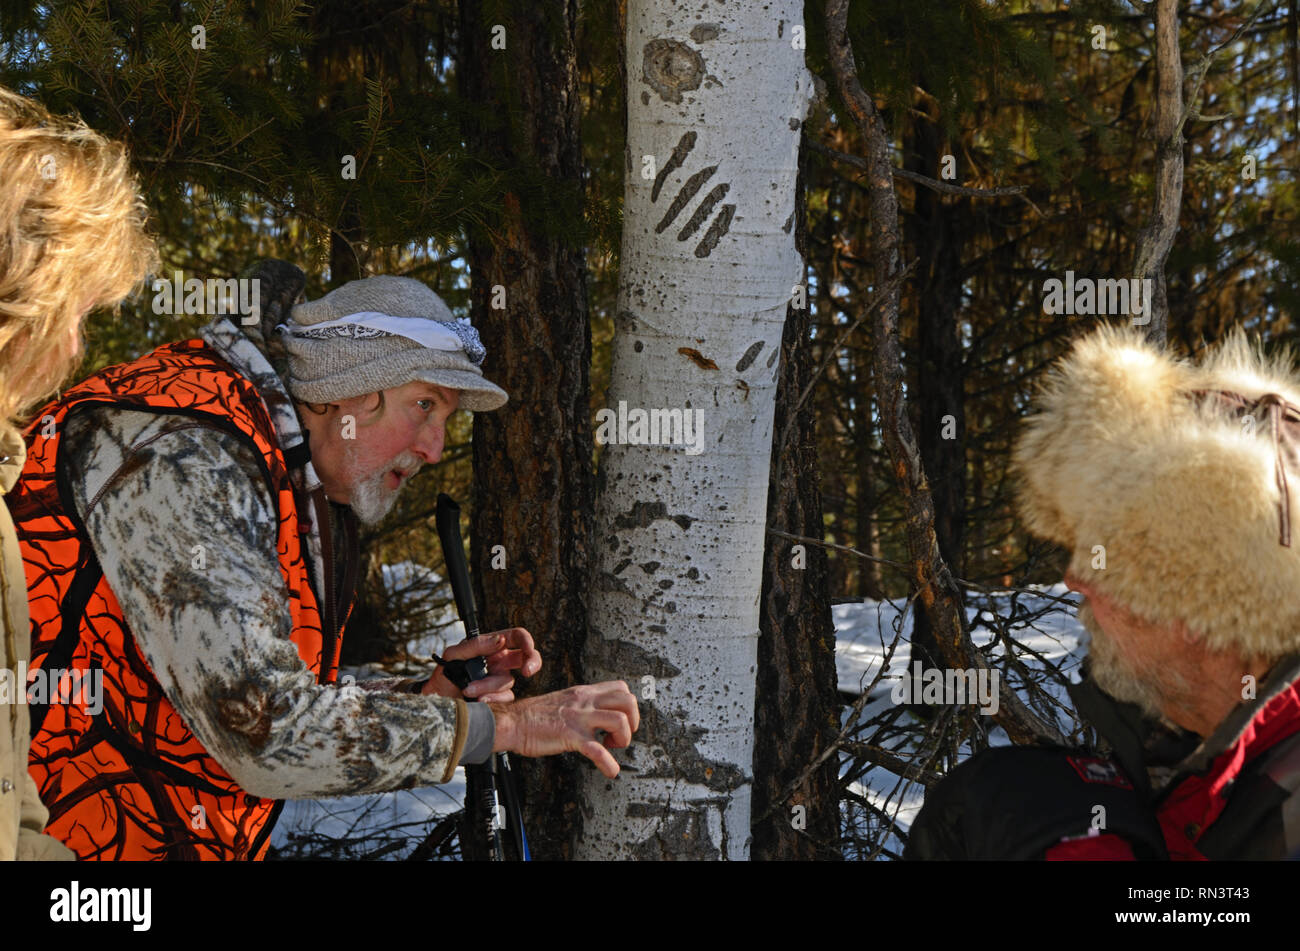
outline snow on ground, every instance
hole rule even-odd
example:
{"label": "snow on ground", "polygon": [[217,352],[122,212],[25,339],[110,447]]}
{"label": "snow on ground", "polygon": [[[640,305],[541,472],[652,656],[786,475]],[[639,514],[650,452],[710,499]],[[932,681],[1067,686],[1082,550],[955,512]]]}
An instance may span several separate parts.
{"label": "snow on ground", "polygon": [[[912,631],[912,613],[908,611],[898,620],[905,601],[875,601],[867,599],[860,603],[844,603],[833,606],[832,613],[836,631],[836,663],[840,690],[858,694],[878,672],[897,630],[900,635],[885,676],[896,678],[910,665],[910,639]],[[1077,652],[1080,642],[1086,643],[1087,635],[1071,612],[1056,611],[1035,622],[1031,628],[1013,624],[1012,628],[1017,640],[1054,661]],[[1054,597],[1076,604],[1079,597],[1059,583],[1018,597],[1019,614],[1036,612],[1049,605]],[[983,647],[993,639],[993,633],[984,622],[989,613],[984,604],[968,604],[967,619],[974,627],[971,637],[977,646]],[[1010,596],[1000,593],[988,596],[1001,615],[1010,614]]]}
{"label": "snow on ground", "polygon": [[[387,840],[407,836],[410,842],[383,855],[389,859],[402,859],[433,827],[440,817],[462,808],[465,776],[459,768],[452,783],[392,793],[288,802],[271,839],[275,849],[291,849],[295,840],[310,835],[359,840],[374,837],[376,849]],[[840,691],[856,696],[876,682],[860,719],[867,720],[893,704],[891,693],[910,663],[911,611],[904,611],[905,601],[868,601],[835,605],[832,610],[836,631],[836,664]],[[1071,610],[1078,597],[1059,584],[1038,589],[973,597],[967,609],[974,643],[983,648],[995,639],[991,613],[1010,619],[1009,633],[1021,646],[1064,668],[1075,681],[1088,638]],[[406,662],[384,668],[372,664],[339,672],[361,680],[428,668],[428,656],[463,638],[464,630],[451,604],[437,617],[413,623]],[[877,766],[850,787],[907,829],[922,805],[924,787]],[[384,583],[390,592],[441,586],[441,578],[426,569],[408,563],[384,567]],[[1049,691],[1064,707],[1057,722],[1068,728],[1069,699],[1060,687]],[[999,728],[988,731],[991,745],[1004,745],[1009,741]],[[1026,667],[1042,670],[1042,663],[1018,650]],[[897,852],[902,846],[895,840],[886,840],[886,847]],[[906,753],[909,744],[900,741],[892,747]],[[1052,606],[1058,608],[1036,619],[1032,617]],[[876,679],[888,656],[885,675]],[[994,656],[1004,653],[1000,644]]]}
{"label": "snow on ground", "polygon": [[[383,857],[394,860],[404,858],[432,829],[440,817],[459,810],[463,804],[465,785],[464,769],[458,768],[451,783],[389,793],[287,802],[270,840],[273,849],[294,852],[294,843],[308,836],[352,839],[376,839],[369,851],[383,847],[385,839],[404,837],[408,843]],[[441,654],[447,645],[461,641],[466,633],[451,603],[435,616],[409,619],[407,658],[390,665],[369,664],[340,668],[340,679],[351,676],[360,681],[398,675],[413,675],[432,668],[431,653]],[[390,597],[435,591],[450,599],[450,589],[437,574],[422,566],[408,562],[382,566],[383,585]]]}
{"label": "snow on ground", "polygon": [[[895,704],[891,694],[911,664],[910,643],[913,617],[904,600],[837,604],[832,609],[837,638],[836,659],[839,688],[843,693],[856,696],[871,687],[870,697],[858,721],[867,721]],[[1003,592],[969,598],[967,615],[975,645],[983,648],[995,640],[995,631],[990,625],[993,613],[1010,620],[1008,633],[1021,645],[1059,667],[1076,682],[1088,635],[1078,622],[1073,609],[1079,598],[1060,584],[1013,593]],[[850,789],[890,816],[903,829],[909,828],[923,802],[925,787],[878,766],[850,785]],[[1057,716],[1058,725],[1067,732],[1071,725],[1070,702],[1064,688],[1053,684],[1048,692],[1062,707]],[[989,745],[1006,745],[1010,742],[1000,727],[988,730]],[[1044,670],[1042,662],[1018,649],[1021,662],[1031,669]],[[888,746],[901,754],[909,753],[915,745],[903,739]],[[885,847],[897,853],[902,844],[892,837],[885,839]],[[993,653],[998,658],[1006,652],[1000,643]],[[847,707],[842,722],[848,722],[850,713]],[[877,678],[888,657],[884,675]],[[1047,609],[1054,609],[1040,617],[1034,617]]]}
{"label": "snow on ground", "polygon": [[381,857],[390,860],[402,860],[428,835],[440,817],[459,810],[463,803],[465,787],[464,770],[458,767],[452,781],[443,785],[387,793],[314,800],[288,801],[270,840],[274,848],[291,856],[304,837],[342,839],[358,843],[345,857],[360,858],[375,853],[391,843],[395,847]]}

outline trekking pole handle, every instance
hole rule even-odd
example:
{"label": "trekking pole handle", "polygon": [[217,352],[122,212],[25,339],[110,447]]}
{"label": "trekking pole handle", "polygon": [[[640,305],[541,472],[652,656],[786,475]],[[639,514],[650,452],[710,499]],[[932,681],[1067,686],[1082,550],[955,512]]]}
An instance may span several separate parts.
{"label": "trekking pole handle", "polygon": [[[520,857],[527,861],[530,856],[519,807],[512,781],[513,775],[504,754],[494,754],[487,763],[469,768],[484,779],[479,808],[490,856],[494,860],[504,860],[503,833],[512,825]],[[465,626],[467,639],[479,635],[476,605],[469,579],[468,566],[460,533],[460,508],[446,493],[440,493],[437,500],[435,523],[443,551],[446,569],[460,617]],[[468,660],[444,661],[438,658],[448,679],[462,690],[470,683],[488,676],[487,660],[480,656]]]}

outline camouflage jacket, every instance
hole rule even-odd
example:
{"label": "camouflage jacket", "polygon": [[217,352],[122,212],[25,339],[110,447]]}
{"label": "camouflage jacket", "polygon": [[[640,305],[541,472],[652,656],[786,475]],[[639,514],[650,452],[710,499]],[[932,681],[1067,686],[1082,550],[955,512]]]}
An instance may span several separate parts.
{"label": "camouflage jacket", "polygon": [[[471,715],[464,701],[411,693],[412,680],[395,680],[321,687],[289,641],[291,621],[277,555],[275,507],[249,448],[230,435],[183,418],[101,407],[72,418],[64,435],[73,501],[130,628],[167,698],[210,753],[247,792],[264,798],[304,798],[386,791],[449,781],[465,749]],[[203,339],[259,389],[286,453],[305,439],[288,393],[258,345],[227,319],[219,319],[202,332]],[[254,744],[233,729],[214,697],[196,686],[224,680],[253,683],[261,694],[272,697],[269,738]],[[324,593],[321,525],[314,519],[306,545],[317,599]],[[291,475],[310,493],[320,482],[309,460]],[[475,722],[475,746],[482,747],[483,723]]]}

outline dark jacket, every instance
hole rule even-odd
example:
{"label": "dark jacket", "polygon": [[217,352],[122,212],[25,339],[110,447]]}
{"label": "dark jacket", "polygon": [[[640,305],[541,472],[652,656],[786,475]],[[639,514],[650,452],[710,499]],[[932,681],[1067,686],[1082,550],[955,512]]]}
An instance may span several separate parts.
{"label": "dark jacket", "polygon": [[1087,679],[1070,690],[1078,710],[1104,740],[1103,750],[1007,747],[987,750],[965,762],[928,792],[925,805],[913,824],[904,857],[918,859],[1173,859],[1284,859],[1300,852],[1300,656],[1279,661],[1251,700],[1241,703],[1205,741],[1186,731],[1171,731],[1100,691]]}

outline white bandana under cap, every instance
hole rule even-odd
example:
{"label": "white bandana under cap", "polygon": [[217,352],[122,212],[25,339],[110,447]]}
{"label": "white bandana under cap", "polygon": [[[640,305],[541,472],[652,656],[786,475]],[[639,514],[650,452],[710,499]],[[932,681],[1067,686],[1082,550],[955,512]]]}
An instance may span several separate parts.
{"label": "white bandana under cap", "polygon": [[399,336],[412,340],[429,349],[448,351],[464,351],[470,361],[477,367],[485,359],[486,352],[475,328],[465,318],[449,321],[423,317],[399,317],[374,311],[352,313],[341,318],[304,326],[291,319],[277,326],[277,331],[299,338],[325,339],[339,337],[359,339]]}

